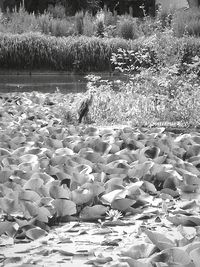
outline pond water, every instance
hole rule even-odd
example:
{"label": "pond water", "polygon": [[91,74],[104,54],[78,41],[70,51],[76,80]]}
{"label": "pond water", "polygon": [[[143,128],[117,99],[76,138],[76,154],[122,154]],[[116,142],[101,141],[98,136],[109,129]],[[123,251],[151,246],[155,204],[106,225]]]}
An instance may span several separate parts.
{"label": "pond water", "polygon": [[[0,93],[15,92],[25,92],[38,91],[46,93],[49,92],[51,93],[56,91],[57,87],[63,93],[69,93],[73,92],[75,93],[80,92],[84,92],[86,89],[87,79],[85,78],[86,74],[84,75],[65,74],[51,73],[46,74],[46,73],[37,73],[33,74],[0,74]],[[119,79],[117,77],[108,73],[98,73],[94,75],[100,76],[104,79],[109,80]]]}

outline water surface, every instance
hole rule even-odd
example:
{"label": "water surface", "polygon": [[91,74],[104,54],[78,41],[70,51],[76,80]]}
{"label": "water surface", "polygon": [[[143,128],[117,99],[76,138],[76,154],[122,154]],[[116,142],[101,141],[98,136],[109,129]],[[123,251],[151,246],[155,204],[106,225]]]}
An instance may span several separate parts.
{"label": "water surface", "polygon": [[[0,93],[15,92],[24,92],[39,91],[44,93],[51,92],[49,93],[55,92],[57,88],[63,93],[69,93],[73,92],[74,93],[87,91],[86,90],[87,79],[85,78],[86,74],[84,75],[65,74],[51,73],[46,74],[45,72],[40,74],[37,73],[33,74],[0,74]],[[101,76],[104,79],[113,80],[114,76],[107,73],[99,73],[95,75]]]}

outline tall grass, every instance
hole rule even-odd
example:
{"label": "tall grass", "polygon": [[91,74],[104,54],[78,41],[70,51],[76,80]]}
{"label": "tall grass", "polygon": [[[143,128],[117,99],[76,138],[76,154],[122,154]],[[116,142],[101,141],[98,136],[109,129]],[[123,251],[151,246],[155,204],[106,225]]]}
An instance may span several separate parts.
{"label": "tall grass", "polygon": [[0,69],[46,69],[72,71],[100,71],[109,70],[110,66],[110,59],[112,52],[117,51],[118,47],[128,48],[129,44],[123,39],[103,39],[95,37],[59,37],[59,38],[43,35],[39,33],[16,34],[14,35],[0,33]]}
{"label": "tall grass", "polygon": [[172,22],[174,34],[178,37],[182,37],[184,35],[189,35],[199,37],[200,35],[200,10],[196,9],[190,9],[188,10],[184,10],[178,11],[174,17],[173,18]]}
{"label": "tall grass", "polygon": [[56,37],[39,33],[10,34],[0,33],[0,69],[46,69],[72,71],[111,71],[110,60],[112,53],[116,52],[120,48],[127,50],[131,50],[136,52],[142,50],[150,52],[152,64],[157,64],[160,66],[169,66],[177,63],[190,62],[192,57],[196,56],[196,55],[200,57],[200,39],[196,39],[192,37],[176,38],[174,36],[164,32],[158,36],[150,37],[145,39],[143,38],[128,41],[121,38],[104,38],[80,36]]}
{"label": "tall grass", "polygon": [[136,21],[136,20],[129,16],[121,16],[117,24],[118,34],[121,38],[128,39],[136,39],[138,36]]}

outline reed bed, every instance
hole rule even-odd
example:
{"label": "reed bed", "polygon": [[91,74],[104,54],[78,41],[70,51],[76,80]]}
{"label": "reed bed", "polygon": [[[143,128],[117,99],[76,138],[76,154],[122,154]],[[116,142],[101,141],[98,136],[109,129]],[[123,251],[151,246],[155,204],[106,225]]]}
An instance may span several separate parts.
{"label": "reed bed", "polygon": [[200,38],[186,37],[180,38],[176,38],[169,35],[165,34],[144,39],[140,38],[136,40],[125,40],[121,38],[104,38],[80,36],[57,37],[31,32],[33,33],[16,34],[0,33],[0,69],[29,70],[37,69],[77,72],[100,71],[112,71],[110,60],[112,53],[116,53],[119,48],[136,51],[140,50],[144,48],[151,52],[152,52],[154,65],[157,62],[164,64],[164,62],[168,63],[175,60],[177,63],[177,59],[181,63],[186,62],[190,62],[191,58],[195,56],[200,56]]}
{"label": "reed bed", "polygon": [[94,37],[87,37],[83,36],[77,37],[56,37],[44,35],[38,33],[10,34],[0,33],[0,69],[45,69],[67,71],[100,71],[109,70],[110,66],[110,58],[112,53],[117,51],[117,49],[121,47],[127,50],[130,46],[130,43],[122,39],[114,38],[116,39],[105,39]]}

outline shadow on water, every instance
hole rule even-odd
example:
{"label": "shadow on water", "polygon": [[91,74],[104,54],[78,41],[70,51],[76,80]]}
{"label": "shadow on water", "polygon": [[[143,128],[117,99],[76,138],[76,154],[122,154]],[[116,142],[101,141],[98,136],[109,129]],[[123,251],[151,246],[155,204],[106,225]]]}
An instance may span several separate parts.
{"label": "shadow on water", "polygon": [[[49,73],[39,74],[35,73],[30,75],[26,74],[0,74],[0,93],[17,92],[24,92],[39,91],[45,93],[52,93],[59,89],[63,93],[75,93],[87,91],[86,90],[87,79],[85,78],[86,74],[85,75],[73,74],[65,74]],[[98,73],[94,75],[100,76],[106,80],[112,80],[116,79],[116,75],[115,77],[109,73]]]}

